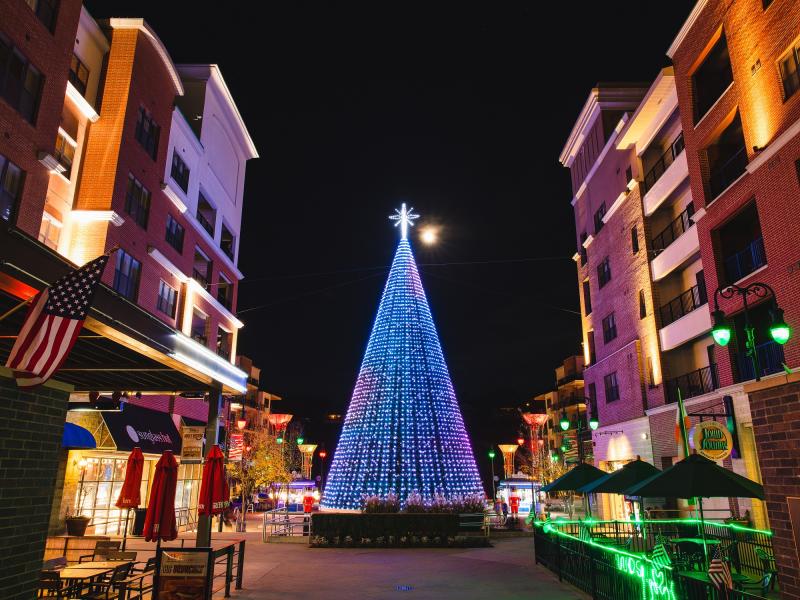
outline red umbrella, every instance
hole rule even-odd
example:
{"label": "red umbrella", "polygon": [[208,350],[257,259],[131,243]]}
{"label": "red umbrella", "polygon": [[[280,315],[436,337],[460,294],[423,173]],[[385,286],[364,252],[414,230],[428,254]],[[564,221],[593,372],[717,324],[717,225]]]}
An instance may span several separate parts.
{"label": "red umbrella", "polygon": [[137,508],[141,502],[141,486],[144,462],[144,457],[140,447],[135,447],[127,460],[125,479],[119,496],[116,502],[116,506],[121,509],[127,509],[125,525],[123,535],[122,550],[125,550],[130,509]]}
{"label": "red umbrella", "polygon": [[223,453],[218,445],[214,445],[209,452],[204,465],[198,500],[198,514],[210,516],[221,513],[229,503],[229,489],[224,472],[224,457]]}
{"label": "red umbrella", "polygon": [[165,450],[162,456],[156,464],[153,484],[145,517],[144,534],[146,541],[170,541],[176,539],[177,535],[175,512],[175,498],[177,483],[177,476],[178,466],[172,451]]}

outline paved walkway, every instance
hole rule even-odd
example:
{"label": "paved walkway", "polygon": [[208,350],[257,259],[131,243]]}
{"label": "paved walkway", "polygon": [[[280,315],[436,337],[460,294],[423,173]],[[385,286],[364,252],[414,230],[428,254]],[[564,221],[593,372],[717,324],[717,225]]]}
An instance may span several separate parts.
{"label": "paved walkway", "polygon": [[455,549],[315,549],[303,545],[283,543],[264,544],[252,534],[248,534],[243,590],[235,593],[233,598],[258,600],[296,598],[335,600],[428,599],[489,600],[559,600],[584,599],[584,595],[569,586],[560,584],[551,573],[533,562],[531,537],[495,540],[493,548]]}

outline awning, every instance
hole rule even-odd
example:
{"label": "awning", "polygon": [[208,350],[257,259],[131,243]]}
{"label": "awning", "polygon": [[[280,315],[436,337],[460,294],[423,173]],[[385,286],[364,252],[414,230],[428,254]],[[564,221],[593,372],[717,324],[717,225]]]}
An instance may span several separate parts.
{"label": "awning", "polygon": [[93,435],[87,429],[66,421],[62,437],[62,447],[68,449],[92,449],[96,448],[96,441]]}
{"label": "awning", "polygon": [[102,413],[102,417],[118,450],[128,452],[138,445],[144,453],[161,454],[166,450],[172,450],[177,456],[181,452],[181,438],[169,414],[129,404],[126,404],[122,412],[114,413]]}

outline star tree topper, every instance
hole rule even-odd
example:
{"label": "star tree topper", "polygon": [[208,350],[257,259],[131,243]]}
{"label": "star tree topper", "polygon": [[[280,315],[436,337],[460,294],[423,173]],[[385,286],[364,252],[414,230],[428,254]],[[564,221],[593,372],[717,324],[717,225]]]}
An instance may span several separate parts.
{"label": "star tree topper", "polygon": [[401,239],[407,239],[408,226],[414,226],[413,221],[419,218],[419,215],[413,212],[413,207],[407,210],[405,202],[404,204],[403,202],[400,209],[395,209],[396,214],[389,216],[389,219],[395,221],[395,227],[400,226],[401,234]]}

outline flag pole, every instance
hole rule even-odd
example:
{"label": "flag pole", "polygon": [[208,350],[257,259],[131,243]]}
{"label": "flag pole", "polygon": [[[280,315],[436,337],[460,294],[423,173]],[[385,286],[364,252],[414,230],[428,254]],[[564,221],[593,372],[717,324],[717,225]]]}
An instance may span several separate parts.
{"label": "flag pole", "polygon": [[30,300],[25,300],[1,315],[0,316],[0,322],[15,313],[22,308],[30,303]]}

